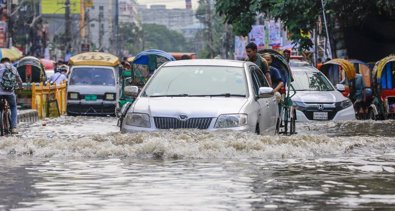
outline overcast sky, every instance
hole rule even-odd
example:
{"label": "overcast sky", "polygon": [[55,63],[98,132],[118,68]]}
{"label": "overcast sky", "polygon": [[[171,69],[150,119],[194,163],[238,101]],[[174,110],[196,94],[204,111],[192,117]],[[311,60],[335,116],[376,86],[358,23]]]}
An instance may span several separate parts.
{"label": "overcast sky", "polygon": [[[166,8],[185,8],[185,0],[138,0],[136,1],[140,4],[152,5],[153,4],[164,4],[168,7]],[[193,9],[196,9],[198,5],[198,0],[192,0],[192,5]]]}

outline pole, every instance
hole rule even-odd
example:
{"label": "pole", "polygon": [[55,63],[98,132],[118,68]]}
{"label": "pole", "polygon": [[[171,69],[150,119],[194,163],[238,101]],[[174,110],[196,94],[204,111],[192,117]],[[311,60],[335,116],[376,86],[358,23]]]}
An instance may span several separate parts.
{"label": "pole", "polygon": [[7,2],[7,30],[8,36],[7,34],[8,40],[8,45],[7,47],[11,48],[13,44],[12,43],[12,35],[13,37],[12,28],[13,28],[11,19],[12,9],[12,2],[13,1],[9,0]]}
{"label": "pole", "polygon": [[71,17],[70,12],[71,14],[70,7],[70,0],[66,0],[65,3],[65,20],[66,24],[65,31],[65,40],[66,52],[70,46],[71,48],[70,40],[71,42]]}
{"label": "pole", "polygon": [[332,52],[331,43],[330,41],[328,28],[327,23],[326,15],[325,11],[325,7],[324,0],[321,0],[323,15],[324,22],[325,26],[326,34],[326,38],[328,42],[329,52],[329,57],[332,57]]}
{"label": "pole", "polygon": [[120,50],[119,37],[119,0],[115,0],[115,16],[114,20],[115,24],[115,35],[116,35],[115,39],[116,45],[115,43],[116,48],[116,52],[115,50],[117,56],[120,56],[121,52]]}
{"label": "pole", "polygon": [[81,42],[82,44],[86,41],[84,39],[85,37],[85,0],[81,0],[80,5],[80,36]]}
{"label": "pole", "polygon": [[206,5],[207,3],[206,10],[206,16],[208,31],[207,33],[208,39],[209,57],[212,58],[214,57],[213,46],[213,40],[212,27],[211,22],[212,24],[211,17],[211,0],[206,0]]}

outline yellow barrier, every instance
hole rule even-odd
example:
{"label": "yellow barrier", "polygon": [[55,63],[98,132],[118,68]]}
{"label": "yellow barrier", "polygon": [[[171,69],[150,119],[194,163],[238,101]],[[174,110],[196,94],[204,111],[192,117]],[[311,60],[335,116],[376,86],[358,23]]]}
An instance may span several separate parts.
{"label": "yellow barrier", "polygon": [[38,116],[40,119],[48,117],[56,117],[66,113],[67,90],[66,88],[68,83],[64,82],[59,85],[53,84],[55,85],[49,85],[51,84],[44,85],[41,83],[38,85],[32,83],[32,109],[38,110]]}

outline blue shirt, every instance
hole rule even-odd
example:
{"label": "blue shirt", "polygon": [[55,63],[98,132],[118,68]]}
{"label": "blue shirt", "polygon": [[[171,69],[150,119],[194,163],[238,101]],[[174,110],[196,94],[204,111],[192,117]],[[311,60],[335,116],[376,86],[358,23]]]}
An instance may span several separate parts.
{"label": "blue shirt", "polygon": [[279,70],[276,68],[272,66],[269,67],[270,72],[270,76],[272,81],[272,88],[273,88],[277,87],[280,82],[284,82],[281,75]]}

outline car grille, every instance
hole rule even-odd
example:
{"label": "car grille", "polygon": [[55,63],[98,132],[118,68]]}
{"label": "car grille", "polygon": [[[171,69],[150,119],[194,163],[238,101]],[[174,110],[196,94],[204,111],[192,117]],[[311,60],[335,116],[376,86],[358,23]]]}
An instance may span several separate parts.
{"label": "car grille", "polygon": [[176,118],[168,117],[154,117],[154,120],[156,128],[161,129],[182,129],[186,128],[195,129],[208,129],[211,123],[212,119],[213,118],[192,118],[185,120],[180,120]]}
{"label": "car grille", "polygon": [[328,112],[328,120],[334,120],[332,119],[336,116],[337,112],[336,110],[324,110],[322,111],[316,110],[314,111],[303,111],[303,112],[307,118],[307,119],[312,120],[314,120],[314,112]]}

